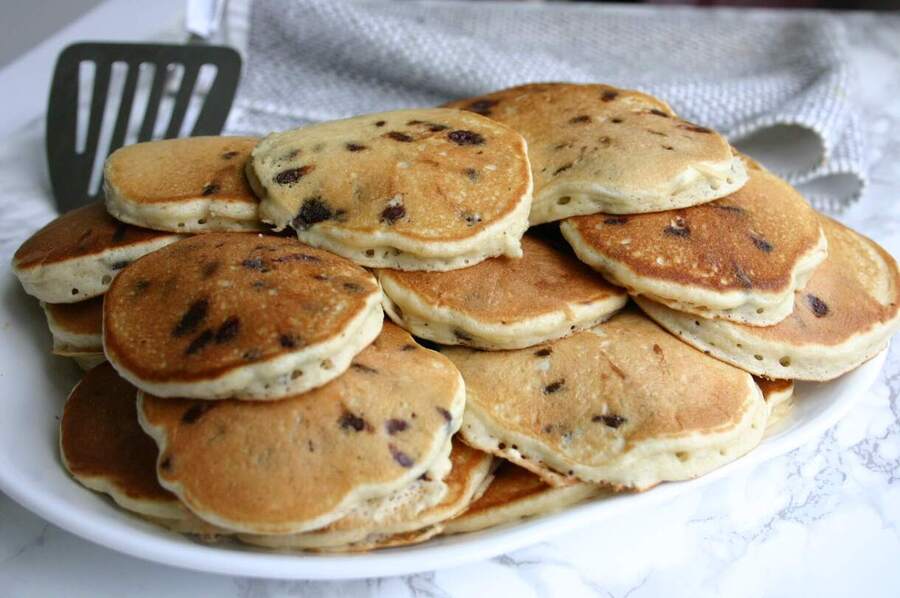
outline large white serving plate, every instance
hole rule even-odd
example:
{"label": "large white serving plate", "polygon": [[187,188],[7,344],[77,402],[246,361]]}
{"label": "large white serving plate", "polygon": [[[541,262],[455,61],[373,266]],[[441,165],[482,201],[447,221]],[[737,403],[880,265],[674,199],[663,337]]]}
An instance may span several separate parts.
{"label": "large white serving plate", "polygon": [[695,490],[740,468],[759,463],[797,447],[831,427],[872,385],[884,361],[884,353],[855,371],[827,384],[797,384],[792,416],[772,430],[760,446],[745,457],[702,478],[688,482],[664,484],[648,492],[603,499],[583,504],[556,514],[479,533],[434,539],[421,545],[356,555],[318,555],[269,553],[233,544],[207,546],[158,528],[117,509],[109,500],[81,487],[68,476],[59,461],[57,446],[57,424],[66,396],[80,374],[73,362],[49,355],[50,342],[43,316],[35,300],[23,294],[7,266],[0,267],[0,449],[0,490],[51,523],[94,542],[137,557],[184,568],[235,575],[299,579],[341,579],[398,575],[448,567],[497,555],[541,541],[549,536],[672,499],[676,495]]}

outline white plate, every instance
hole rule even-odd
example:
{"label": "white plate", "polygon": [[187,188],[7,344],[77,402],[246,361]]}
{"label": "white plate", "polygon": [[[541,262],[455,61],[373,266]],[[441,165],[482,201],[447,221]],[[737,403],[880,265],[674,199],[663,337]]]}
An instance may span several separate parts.
{"label": "white plate", "polygon": [[829,384],[798,384],[792,416],[772,430],[762,444],[747,456],[700,479],[687,482],[665,484],[642,494],[615,497],[579,505],[563,512],[493,530],[466,535],[434,539],[421,545],[356,555],[318,555],[266,553],[237,545],[207,546],[157,528],[115,508],[109,500],[78,485],[68,476],[59,461],[57,446],[57,423],[66,395],[81,374],[70,360],[49,356],[49,335],[37,302],[23,294],[7,266],[0,273],[0,430],[0,488],[15,500],[53,524],[99,544],[141,558],[190,569],[255,577],[302,579],[343,579],[398,575],[449,567],[490,557],[542,541],[548,537],[633,510],[646,508],[698,488],[739,468],[755,464],[791,450],[830,428],[873,383],[885,359],[883,353],[858,369]]}

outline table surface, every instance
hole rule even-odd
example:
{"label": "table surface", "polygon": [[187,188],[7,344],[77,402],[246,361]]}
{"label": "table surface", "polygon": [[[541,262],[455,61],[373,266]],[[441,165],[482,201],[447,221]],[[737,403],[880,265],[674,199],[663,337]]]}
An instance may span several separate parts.
{"label": "table surface", "polygon": [[[858,408],[816,442],[658,508],[561,536],[520,551],[459,568],[404,577],[348,582],[291,582],[248,579],[197,573],[146,562],[101,548],[50,525],[0,494],[0,587],[4,596],[218,596],[222,597],[418,595],[427,596],[502,595],[511,596],[762,596],[900,596],[900,352],[896,342],[877,384],[860,401]],[[116,0],[60,33],[0,73],[0,89],[13,80],[22,93],[0,114],[0,211],[0,259],[7,259],[24,236],[52,216],[51,202],[16,205],[16,194],[48,193],[43,151],[43,126],[40,114],[53,55],[67,40],[82,37],[109,37],[109,25],[114,22],[118,39],[141,39],[171,24],[177,0],[154,3],[154,16],[120,25],[128,3]],[[839,218],[878,241],[896,256],[900,256],[900,84],[900,14],[841,14],[847,26],[858,79],[856,98],[863,120],[870,166],[870,184],[861,200]]]}

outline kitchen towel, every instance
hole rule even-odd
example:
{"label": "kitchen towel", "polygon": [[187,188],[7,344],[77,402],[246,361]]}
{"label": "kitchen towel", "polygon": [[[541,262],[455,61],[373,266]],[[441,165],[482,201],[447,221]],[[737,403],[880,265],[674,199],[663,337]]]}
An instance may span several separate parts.
{"label": "kitchen towel", "polygon": [[550,2],[335,0],[231,0],[224,29],[226,40],[243,51],[246,68],[227,130],[234,133],[259,134],[352,115],[406,107],[428,106],[513,85],[537,81],[603,82],[643,90],[665,98],[682,117],[718,129],[740,148],[796,184],[818,208],[837,213],[858,198],[866,181],[860,130],[849,96],[852,81],[842,23],[826,13],[656,7],[631,7]]}

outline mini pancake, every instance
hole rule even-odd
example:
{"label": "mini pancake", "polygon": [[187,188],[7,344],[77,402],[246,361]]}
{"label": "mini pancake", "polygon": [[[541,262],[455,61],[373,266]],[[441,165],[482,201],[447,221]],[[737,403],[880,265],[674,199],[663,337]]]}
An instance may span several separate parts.
{"label": "mini pancake", "polygon": [[108,358],[121,375],[142,389],[159,396],[184,398],[270,400],[302,392],[323,385],[347,370],[353,357],[377,336],[383,322],[380,288],[371,274],[347,260],[287,238],[236,233],[210,233],[189,238],[135,263],[116,280],[104,299],[104,348]]}
{"label": "mini pancake", "polygon": [[446,270],[466,267],[495,256],[520,257],[519,239],[525,231],[531,202],[532,181],[524,139],[512,129],[483,117],[456,110],[430,109],[395,111],[324,123],[268,136],[254,150],[247,170],[251,183],[261,198],[261,218],[280,230],[289,224],[303,242],[330,250],[369,267],[387,267],[405,270]]}
{"label": "mini pancake", "polygon": [[130,511],[156,519],[177,520],[190,516],[175,496],[160,486],[156,477],[155,468],[158,452],[154,441],[143,432],[138,423],[136,408],[136,388],[119,376],[109,364],[103,364],[87,372],[68,397],[60,423],[60,449],[62,462],[71,475],[81,484],[93,490],[108,494],[117,504]]}
{"label": "mini pancake", "polygon": [[478,500],[474,501],[462,515],[446,523],[443,533],[450,534],[470,532],[494,527],[527,518],[552,513],[599,495],[611,495],[610,491],[598,485],[583,482],[557,487],[549,485],[534,473],[508,462],[503,462],[496,471],[490,484]]}
{"label": "mini pancake", "polygon": [[681,480],[702,475],[743,455],[757,445],[763,433],[768,412],[760,391],[749,374],[705,356],[677,339],[634,310],[626,310],[593,329],[529,349],[500,352],[483,352],[450,346],[442,351],[461,370],[467,386],[467,399],[462,436],[468,444],[501,457],[535,473],[552,486],[579,481],[601,483],[618,488],[646,489],[662,481]]}
{"label": "mini pancake", "polygon": [[465,399],[464,382],[452,364],[442,355],[417,345],[405,331],[387,323],[380,336],[355,359],[355,366],[323,387],[284,400],[260,403],[234,400],[212,402],[181,399],[160,399],[140,392],[138,409],[141,426],[155,439],[160,451],[157,472],[161,485],[175,493],[192,512],[213,525],[248,534],[294,534],[325,527],[368,500],[384,497],[411,484],[445,455],[447,442],[460,425]]}
{"label": "mini pancake", "polygon": [[122,221],[157,230],[178,232],[253,231],[262,229],[259,219],[259,202],[248,184],[244,171],[247,160],[258,139],[247,137],[192,137],[144,142],[120,148],[110,155],[104,166],[104,187],[107,211]]}
{"label": "mini pancake", "polygon": [[794,291],[804,286],[827,253],[827,243],[817,214],[792,187],[771,173],[751,166],[749,180],[744,187],[724,199],[682,210],[628,216],[590,215],[567,220],[561,224],[561,231],[580,258],[613,282],[674,309],[708,318],[720,318],[757,326],[770,326],[787,318],[793,309]]}
{"label": "mini pancake", "polygon": [[525,235],[522,240],[523,257],[519,259],[497,257],[466,269],[436,273],[380,270],[377,274],[384,292],[383,306],[392,320],[419,337],[447,345],[458,344],[492,350],[522,348],[564,336],[600,323],[625,305],[627,298],[625,291],[607,283],[572,256],[555,248],[547,241]]}
{"label": "mini pancake", "polygon": [[[413,509],[408,507],[422,504],[417,500],[407,501],[389,509],[380,508],[373,513],[371,508],[357,508],[341,519],[324,528],[303,534],[283,536],[240,536],[241,540],[251,544],[273,548],[340,550],[376,543],[380,545],[391,538],[433,528],[463,512],[487,485],[490,481],[493,456],[469,447],[458,440],[453,440],[450,458],[453,467],[442,484],[445,490],[441,500],[424,508]],[[412,486],[412,496],[421,491],[415,486],[435,485],[435,480],[415,481]],[[403,496],[405,489],[398,492]]]}
{"label": "mini pancake", "polygon": [[767,423],[768,428],[781,421],[790,413],[794,388],[794,383],[790,380],[770,380],[763,378],[755,377],[754,380],[760,388],[769,410],[769,415]]}
{"label": "mini pancake", "polygon": [[179,240],[181,236],[130,226],[111,217],[99,201],[66,213],[55,219],[34,234],[19,247],[12,261],[12,268],[26,293],[48,303],[68,303],[79,302],[103,294],[120,271],[138,258]]}
{"label": "mini pancake", "polygon": [[573,216],[603,212],[617,214],[643,213],[687,207],[718,199],[739,189],[747,179],[745,169],[723,137],[710,129],[679,119],[666,103],[646,94],[604,85],[584,85],[561,83],[540,83],[520,86],[477,97],[451,102],[448,106],[476,112],[508,125],[526,137],[534,179],[534,198],[529,219],[532,225]]}
{"label": "mini pancake", "polygon": [[96,297],[82,302],[55,304],[41,303],[53,340],[53,354],[73,358],[82,368],[87,370],[106,360],[102,347],[102,297]]}
{"label": "mini pancake", "polygon": [[636,297],[637,303],[651,318],[686,342],[711,355],[760,377],[821,381],[831,380],[857,367],[883,350],[900,325],[900,273],[893,258],[876,243],[829,218],[822,216],[822,225],[828,240],[828,257],[816,270],[804,288],[794,294],[794,310],[789,317],[776,325],[764,328],[747,326],[723,320],[708,320],[679,312],[644,298]]}

